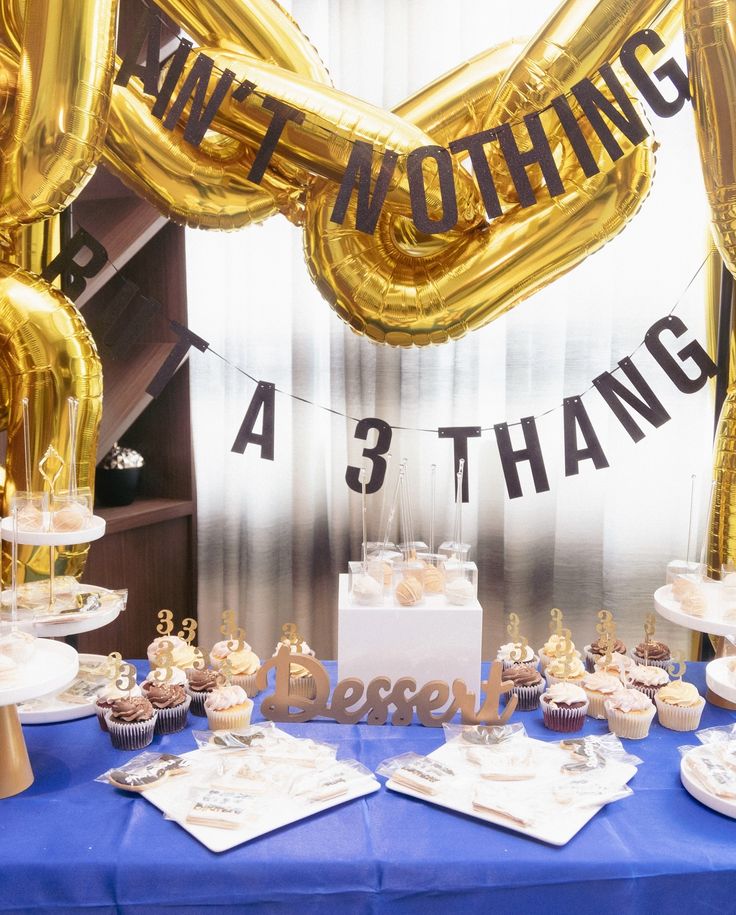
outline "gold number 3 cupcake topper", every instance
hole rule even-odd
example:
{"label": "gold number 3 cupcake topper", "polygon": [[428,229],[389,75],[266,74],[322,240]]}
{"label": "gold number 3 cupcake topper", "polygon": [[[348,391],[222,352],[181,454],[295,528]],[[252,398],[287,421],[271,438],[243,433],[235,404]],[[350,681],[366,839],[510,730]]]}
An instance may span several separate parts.
{"label": "gold number 3 cupcake topper", "polygon": [[226,657],[219,670],[217,680],[218,685],[225,686],[231,685],[234,671],[230,660]]}
{"label": "gold number 3 cupcake topper", "polygon": [[674,651],[672,654],[672,660],[667,666],[667,670],[673,678],[677,677],[681,681],[687,668],[687,665],[682,651]]}
{"label": "gold number 3 cupcake topper", "polygon": [[563,627],[562,625],[563,621],[563,612],[557,608],[553,608],[550,612],[551,619],[550,626],[550,632],[558,635],[558,636],[562,635]]}
{"label": "gold number 3 cupcake topper", "polygon": [[526,638],[520,635],[520,619],[518,614],[512,612],[509,616],[509,623],[506,628],[509,636],[514,643],[514,647],[511,651],[509,656],[511,660],[518,663],[523,662],[526,657],[528,642]]}
{"label": "gold number 3 cupcake topper", "polygon": [[645,638],[645,643],[651,643],[655,634],[656,629],[655,616],[653,613],[648,613],[646,617],[644,626]]}
{"label": "gold number 3 cupcake topper", "polygon": [[603,637],[610,631],[615,628],[615,624],[613,620],[613,614],[607,610],[600,610],[597,615],[600,622],[596,625],[596,630],[599,636]]}
{"label": "gold number 3 cupcake topper", "polygon": [[509,622],[506,628],[507,629],[507,633],[514,643],[519,640],[519,628],[520,620],[518,614],[512,612],[509,615]]}
{"label": "gold number 3 cupcake topper", "polygon": [[242,651],[245,644],[245,630],[237,626],[236,620],[235,611],[231,610],[224,610],[222,616],[222,624],[220,627],[220,631],[228,641],[227,647],[230,652]]}
{"label": "gold number 3 cupcake topper", "polygon": [[572,666],[575,656],[575,650],[571,638],[571,631],[567,628],[562,630],[561,634],[563,638],[561,647],[560,658],[562,662],[562,679],[566,680],[572,675]]}
{"label": "gold number 3 cupcake topper", "polygon": [[118,652],[112,652],[107,655],[109,663],[107,670],[107,675],[110,682],[115,682],[120,675],[123,662],[121,654]]}
{"label": "gold number 3 cupcake topper", "polygon": [[155,630],[162,636],[167,636],[172,634],[174,626],[173,621],[173,614],[171,610],[167,609],[163,609],[158,612],[157,616],[160,621]]}
{"label": "gold number 3 cupcake topper", "polygon": [[123,663],[120,668],[120,676],[116,679],[115,684],[118,689],[125,692],[130,692],[135,684],[136,678],[135,668],[130,663]]}
{"label": "gold number 3 cupcake topper", "polygon": [[198,625],[196,620],[192,618],[186,618],[182,620],[182,629],[177,634],[178,637],[183,639],[190,645],[192,645],[196,635]]}
{"label": "gold number 3 cupcake topper", "polygon": [[160,683],[162,683],[172,679],[174,664],[173,653],[174,643],[167,640],[163,640],[160,645],[155,657],[156,663],[156,669],[150,677]]}
{"label": "gold number 3 cupcake topper", "polygon": [[298,651],[300,648],[304,641],[302,637],[299,634],[295,623],[287,623],[282,625],[282,633],[284,640],[296,646]]}

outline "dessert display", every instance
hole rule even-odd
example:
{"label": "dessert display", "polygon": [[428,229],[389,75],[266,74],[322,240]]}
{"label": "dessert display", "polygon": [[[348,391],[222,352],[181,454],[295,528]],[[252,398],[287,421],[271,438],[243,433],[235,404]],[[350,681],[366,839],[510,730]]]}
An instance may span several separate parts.
{"label": "dessert display", "polygon": [[605,701],[604,705],[610,730],[619,737],[630,739],[643,739],[648,735],[650,726],[655,714],[655,707],[650,698],[639,690],[622,688]]}

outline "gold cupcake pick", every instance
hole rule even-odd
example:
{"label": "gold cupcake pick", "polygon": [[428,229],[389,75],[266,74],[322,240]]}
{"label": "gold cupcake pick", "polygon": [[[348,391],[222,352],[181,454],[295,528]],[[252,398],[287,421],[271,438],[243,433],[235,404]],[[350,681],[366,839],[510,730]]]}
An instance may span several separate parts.
{"label": "gold cupcake pick", "polygon": [[290,645],[295,645],[299,651],[304,642],[304,640],[299,633],[295,623],[287,623],[282,625],[282,635],[284,640],[289,642]]}
{"label": "gold cupcake pick", "polygon": [[115,681],[116,687],[120,690],[129,693],[135,685],[136,679],[136,674],[134,666],[128,663],[123,663],[120,668],[120,675]]}
{"label": "gold cupcake pick", "polygon": [[644,625],[645,639],[645,643],[648,644],[652,642],[656,629],[656,619],[654,613],[649,613],[646,617]]}
{"label": "gold cupcake pick", "polygon": [[182,630],[178,631],[177,636],[185,640],[187,644],[192,645],[196,635],[198,624],[196,620],[192,618],[186,618],[182,620]]}
{"label": "gold cupcake pick", "polygon": [[110,683],[114,683],[120,675],[122,665],[123,661],[120,652],[110,652],[107,657],[108,661],[107,672],[107,678]]}
{"label": "gold cupcake pick", "polygon": [[562,634],[563,625],[563,612],[558,608],[553,608],[550,612],[551,619],[550,626],[550,632],[559,636]]}
{"label": "gold cupcake pick", "polygon": [[174,662],[173,655],[174,643],[165,638],[160,644],[155,656],[156,668],[150,676],[159,683],[163,683],[173,678]]}
{"label": "gold cupcake pick", "polygon": [[163,609],[158,612],[157,616],[160,622],[157,624],[156,630],[160,635],[165,636],[171,635],[174,627],[172,610],[167,609]]}
{"label": "gold cupcake pick", "polygon": [[528,640],[522,636],[519,641],[516,642],[509,655],[511,660],[517,663],[523,662],[526,658],[528,644]]}
{"label": "gold cupcake pick", "polygon": [[603,636],[615,625],[613,621],[613,614],[607,610],[602,610],[598,612],[597,616],[600,621],[596,626],[596,630],[599,636]]}
{"label": "gold cupcake pick", "polygon": [[674,651],[670,662],[667,666],[667,670],[671,677],[679,679],[681,681],[687,668],[684,653],[681,651]]}
{"label": "gold cupcake pick", "polygon": [[509,623],[506,628],[507,629],[507,633],[514,642],[518,641],[519,637],[519,628],[520,620],[518,614],[513,612],[509,614]]}
{"label": "gold cupcake pick", "polygon": [[231,610],[224,610],[222,616],[222,623],[220,627],[220,631],[225,637],[227,641],[227,647],[230,652],[242,651],[245,644],[245,630],[237,625],[235,611]]}
{"label": "gold cupcake pick", "polygon": [[199,670],[204,670],[206,666],[206,662],[202,650],[195,646],[193,650],[194,654],[194,658],[192,664],[193,668]]}
{"label": "gold cupcake pick", "polygon": [[565,627],[562,631],[563,640],[559,657],[562,662],[562,674],[561,679],[566,682],[572,674],[572,664],[575,657],[575,650],[571,638],[571,631]]}
{"label": "gold cupcake pick", "polygon": [[233,667],[228,657],[226,658],[220,667],[218,673],[216,680],[217,684],[221,686],[229,686],[232,684],[232,680],[234,673]]}

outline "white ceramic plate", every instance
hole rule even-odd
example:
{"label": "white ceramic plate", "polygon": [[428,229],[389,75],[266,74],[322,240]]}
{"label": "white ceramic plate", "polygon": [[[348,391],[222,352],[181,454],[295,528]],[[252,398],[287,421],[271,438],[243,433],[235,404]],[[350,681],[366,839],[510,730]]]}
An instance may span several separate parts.
{"label": "white ceramic plate", "polygon": [[0,706],[13,705],[42,696],[62,689],[72,682],[78,671],[78,654],[72,647],[62,642],[40,639],[36,643],[36,649],[30,660],[19,668],[16,675],[0,684]]}
{"label": "white ceramic plate", "polygon": [[[24,545],[51,546],[65,546],[93,541],[102,537],[105,533],[106,523],[105,519],[99,516],[93,516],[89,527],[72,531],[54,532],[32,531],[17,531],[17,543]],[[12,517],[2,518],[1,529],[3,540],[13,541],[13,524]]]}
{"label": "white ceramic plate", "polygon": [[[59,699],[58,694],[68,688],[69,684],[65,684],[61,689],[32,701],[32,707],[19,706],[19,715],[22,725],[30,725],[56,723],[80,719],[95,714],[95,702],[91,701],[83,704],[77,703],[68,703]],[[80,664],[106,660],[106,656],[94,654],[78,654]]]}
{"label": "white ceramic plate", "polygon": [[[736,620],[725,622],[711,614],[702,617],[696,617],[683,612],[680,608],[680,603],[673,599],[671,585],[665,585],[656,590],[654,594],[655,606],[659,614],[668,620],[691,630],[722,636],[736,634]],[[719,582],[706,583],[701,586],[707,597],[710,589],[719,587]]]}
{"label": "white ceramic plate", "polygon": [[[115,620],[124,607],[125,600],[120,598],[112,602],[106,602],[102,608],[77,615],[72,613],[51,615],[34,619],[28,617],[19,619],[18,627],[39,637],[56,638],[79,634],[103,627]],[[104,595],[113,593],[106,588],[80,583],[79,590]],[[10,600],[10,591],[6,590],[2,592],[3,612],[3,621],[8,622],[8,608],[7,604]]]}
{"label": "white ceramic plate", "polygon": [[[684,767],[685,757],[683,757],[681,761],[680,771],[681,781],[687,792],[702,804],[720,813],[732,818],[736,818],[736,801],[718,797],[709,793],[697,782],[690,776]],[[691,751],[696,753],[698,749]]]}
{"label": "white ceramic plate", "polygon": [[708,663],[706,667],[706,682],[709,689],[715,694],[728,701],[736,703],[736,676],[733,679],[728,669],[729,662],[736,662],[736,656],[719,658]]}

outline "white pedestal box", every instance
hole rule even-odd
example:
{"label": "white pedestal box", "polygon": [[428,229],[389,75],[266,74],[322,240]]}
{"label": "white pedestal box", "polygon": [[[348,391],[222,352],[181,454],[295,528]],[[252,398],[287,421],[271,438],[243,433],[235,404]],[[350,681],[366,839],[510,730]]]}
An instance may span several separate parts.
{"label": "white pedestal box", "polygon": [[419,688],[430,680],[443,680],[451,687],[454,679],[461,679],[479,698],[482,646],[482,608],[477,600],[465,606],[450,605],[443,594],[425,595],[420,606],[404,608],[388,596],[383,602],[370,606],[354,603],[349,596],[347,573],[339,575],[338,624],[338,679],[357,677],[367,685],[370,680],[380,676],[388,677],[392,683],[401,677],[412,677]]}

